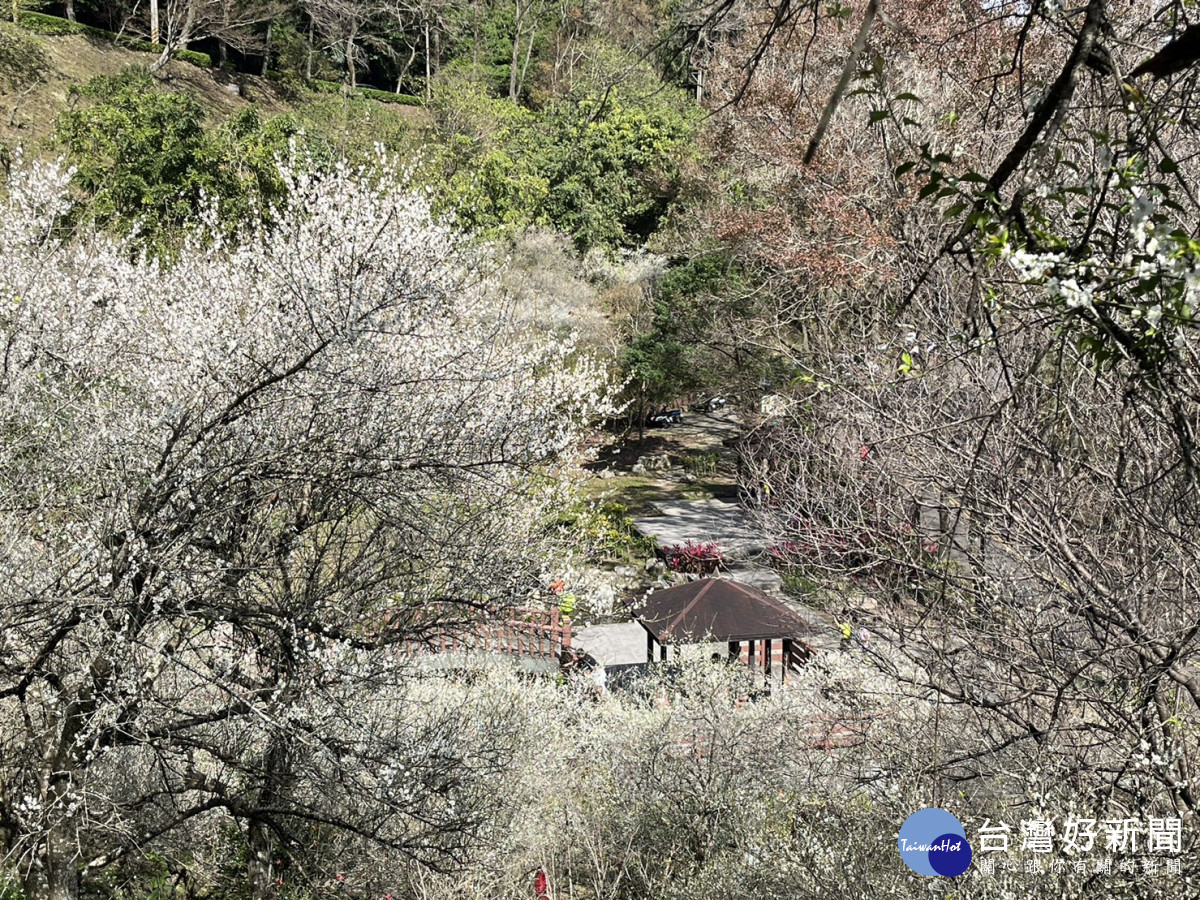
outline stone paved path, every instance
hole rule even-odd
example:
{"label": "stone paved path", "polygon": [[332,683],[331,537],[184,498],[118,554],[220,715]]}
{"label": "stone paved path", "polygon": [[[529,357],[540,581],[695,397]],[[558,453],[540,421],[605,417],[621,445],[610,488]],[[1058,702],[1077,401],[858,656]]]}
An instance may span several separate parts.
{"label": "stone paved path", "polygon": [[721,499],[699,499],[654,503],[661,515],[634,519],[634,524],[641,534],[653,540],[660,547],[684,543],[688,540],[718,542],[726,558],[743,560],[759,558],[765,554],[767,547],[764,537],[747,515],[739,502]]}

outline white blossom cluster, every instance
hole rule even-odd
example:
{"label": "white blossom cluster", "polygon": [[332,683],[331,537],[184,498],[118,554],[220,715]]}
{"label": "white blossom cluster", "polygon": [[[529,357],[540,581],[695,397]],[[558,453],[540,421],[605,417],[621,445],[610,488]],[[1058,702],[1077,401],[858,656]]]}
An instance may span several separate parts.
{"label": "white blossom cluster", "polygon": [[1070,311],[1085,310],[1095,313],[1098,305],[1122,329],[1148,338],[1167,337],[1175,350],[1182,348],[1195,321],[1195,313],[1200,296],[1200,246],[1181,231],[1170,226],[1153,189],[1134,185],[1129,190],[1123,252],[1113,260],[1092,256],[1082,260],[1071,259],[1062,251],[1034,253],[1006,242],[1000,252],[1021,283],[1042,287],[1050,300]]}

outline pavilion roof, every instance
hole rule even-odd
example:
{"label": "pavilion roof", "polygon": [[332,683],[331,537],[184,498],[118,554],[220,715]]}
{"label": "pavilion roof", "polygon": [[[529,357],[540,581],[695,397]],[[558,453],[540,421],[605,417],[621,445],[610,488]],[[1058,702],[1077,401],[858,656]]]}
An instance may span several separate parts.
{"label": "pavilion roof", "polygon": [[708,578],[653,592],[646,597],[634,614],[642,626],[661,643],[698,643],[706,641],[723,642],[791,638],[813,633],[813,628],[806,620],[778,600],[752,586],[722,578]]}

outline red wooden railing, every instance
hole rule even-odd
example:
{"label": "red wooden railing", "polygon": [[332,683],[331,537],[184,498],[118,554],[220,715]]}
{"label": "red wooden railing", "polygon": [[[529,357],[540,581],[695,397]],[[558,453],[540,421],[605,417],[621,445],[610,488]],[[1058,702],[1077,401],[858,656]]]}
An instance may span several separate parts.
{"label": "red wooden railing", "polygon": [[491,652],[539,659],[558,660],[563,651],[571,648],[572,636],[572,623],[556,608],[548,609],[517,608],[509,611],[506,619],[431,626],[427,639],[406,641],[402,646],[402,652],[406,655],[434,652]]}

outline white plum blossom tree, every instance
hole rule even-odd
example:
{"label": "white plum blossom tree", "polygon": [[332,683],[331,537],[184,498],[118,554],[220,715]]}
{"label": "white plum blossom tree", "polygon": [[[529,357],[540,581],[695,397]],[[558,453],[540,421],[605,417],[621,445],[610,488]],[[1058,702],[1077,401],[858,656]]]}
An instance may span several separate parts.
{"label": "white plum blossom tree", "polygon": [[486,783],[508,752],[502,710],[492,728],[471,728],[451,714],[420,713],[410,702],[399,645],[448,622],[492,614],[527,596],[565,548],[552,523],[584,423],[610,409],[600,368],[574,352],[570,337],[519,330],[483,268],[483,251],[432,217],[425,198],[405,191],[402,174],[385,159],[377,170],[287,171],[288,201],[227,245],[215,229],[196,227],[170,262],[139,255],[131,244],[92,233],[63,234],[70,172],[56,165],[15,164],[0,218],[0,700],[0,856],[20,873],[27,897],[70,898],[113,862],[154,852],[173,836],[175,849],[236,827],[254,897],[272,896],[285,865],[292,880],[318,877],[315,853],[297,853],[316,831],[338,841],[383,847],[443,870],[463,860],[491,802]]}

